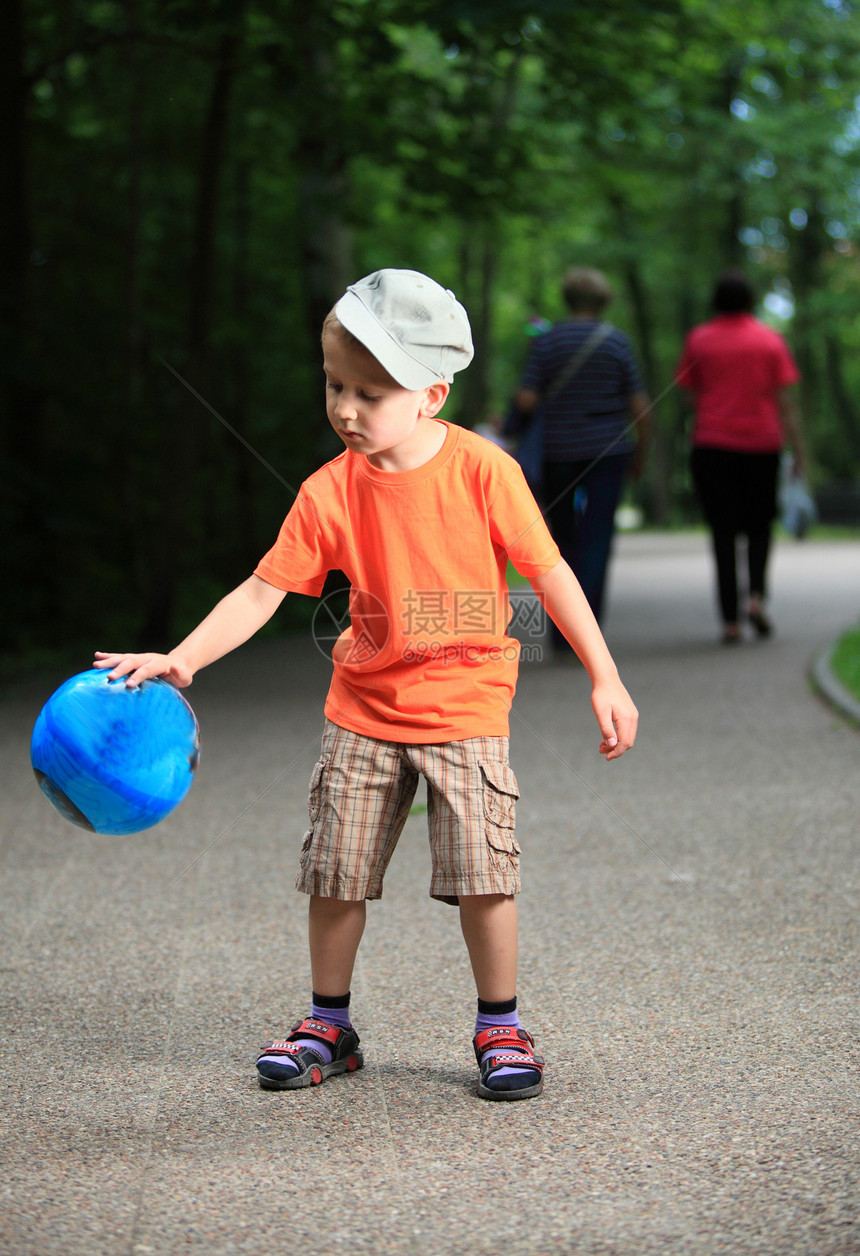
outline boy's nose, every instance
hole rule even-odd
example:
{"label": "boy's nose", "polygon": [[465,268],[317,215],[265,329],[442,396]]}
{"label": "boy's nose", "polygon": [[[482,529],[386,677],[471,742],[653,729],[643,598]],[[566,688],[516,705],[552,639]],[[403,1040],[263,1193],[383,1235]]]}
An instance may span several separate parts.
{"label": "boy's nose", "polygon": [[336,417],[341,418],[354,417],[356,413],[355,401],[343,390],[337,397],[334,409],[334,413]]}

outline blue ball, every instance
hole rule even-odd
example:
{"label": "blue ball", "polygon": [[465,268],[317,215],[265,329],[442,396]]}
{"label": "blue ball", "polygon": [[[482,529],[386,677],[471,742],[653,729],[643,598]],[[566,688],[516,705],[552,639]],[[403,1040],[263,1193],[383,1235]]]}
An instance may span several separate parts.
{"label": "blue ball", "polygon": [[70,678],[50,697],[36,720],[31,742],[31,762],[40,786],[57,810],[75,825],[103,834],[134,834],[157,824],[183,800],[192,783],[199,759],[199,727],[192,708],[174,686],[160,679],[147,680],[133,690],[123,680],[109,681],[105,670],[93,669]]}

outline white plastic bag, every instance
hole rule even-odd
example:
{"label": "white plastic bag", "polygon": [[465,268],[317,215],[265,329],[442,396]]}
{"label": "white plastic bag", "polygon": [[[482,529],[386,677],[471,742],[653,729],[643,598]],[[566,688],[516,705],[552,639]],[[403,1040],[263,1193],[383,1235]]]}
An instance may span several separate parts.
{"label": "white plastic bag", "polygon": [[781,523],[787,532],[798,539],[802,538],[817,518],[817,510],[805,477],[796,474],[792,457],[784,454],[782,461],[778,500]]}

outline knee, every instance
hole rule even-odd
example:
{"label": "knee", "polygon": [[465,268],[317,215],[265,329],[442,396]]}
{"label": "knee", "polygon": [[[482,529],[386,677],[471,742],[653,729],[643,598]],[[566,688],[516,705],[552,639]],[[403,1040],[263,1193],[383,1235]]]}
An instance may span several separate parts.
{"label": "knee", "polygon": [[364,898],[356,900],[339,899],[313,894],[310,897],[309,909],[316,918],[342,919],[351,915],[364,913],[366,906],[366,902]]}

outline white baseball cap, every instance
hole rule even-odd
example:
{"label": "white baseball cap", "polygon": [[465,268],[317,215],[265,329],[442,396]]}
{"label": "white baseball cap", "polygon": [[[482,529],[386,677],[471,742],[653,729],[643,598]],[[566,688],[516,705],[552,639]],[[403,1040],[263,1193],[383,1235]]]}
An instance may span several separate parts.
{"label": "white baseball cap", "polygon": [[373,273],[350,286],[334,307],[334,314],[343,327],[357,338],[402,388],[417,391],[442,380],[450,382],[455,372],[467,367],[474,354],[469,320],[465,310],[453,294],[422,273],[410,270],[384,269]]}

